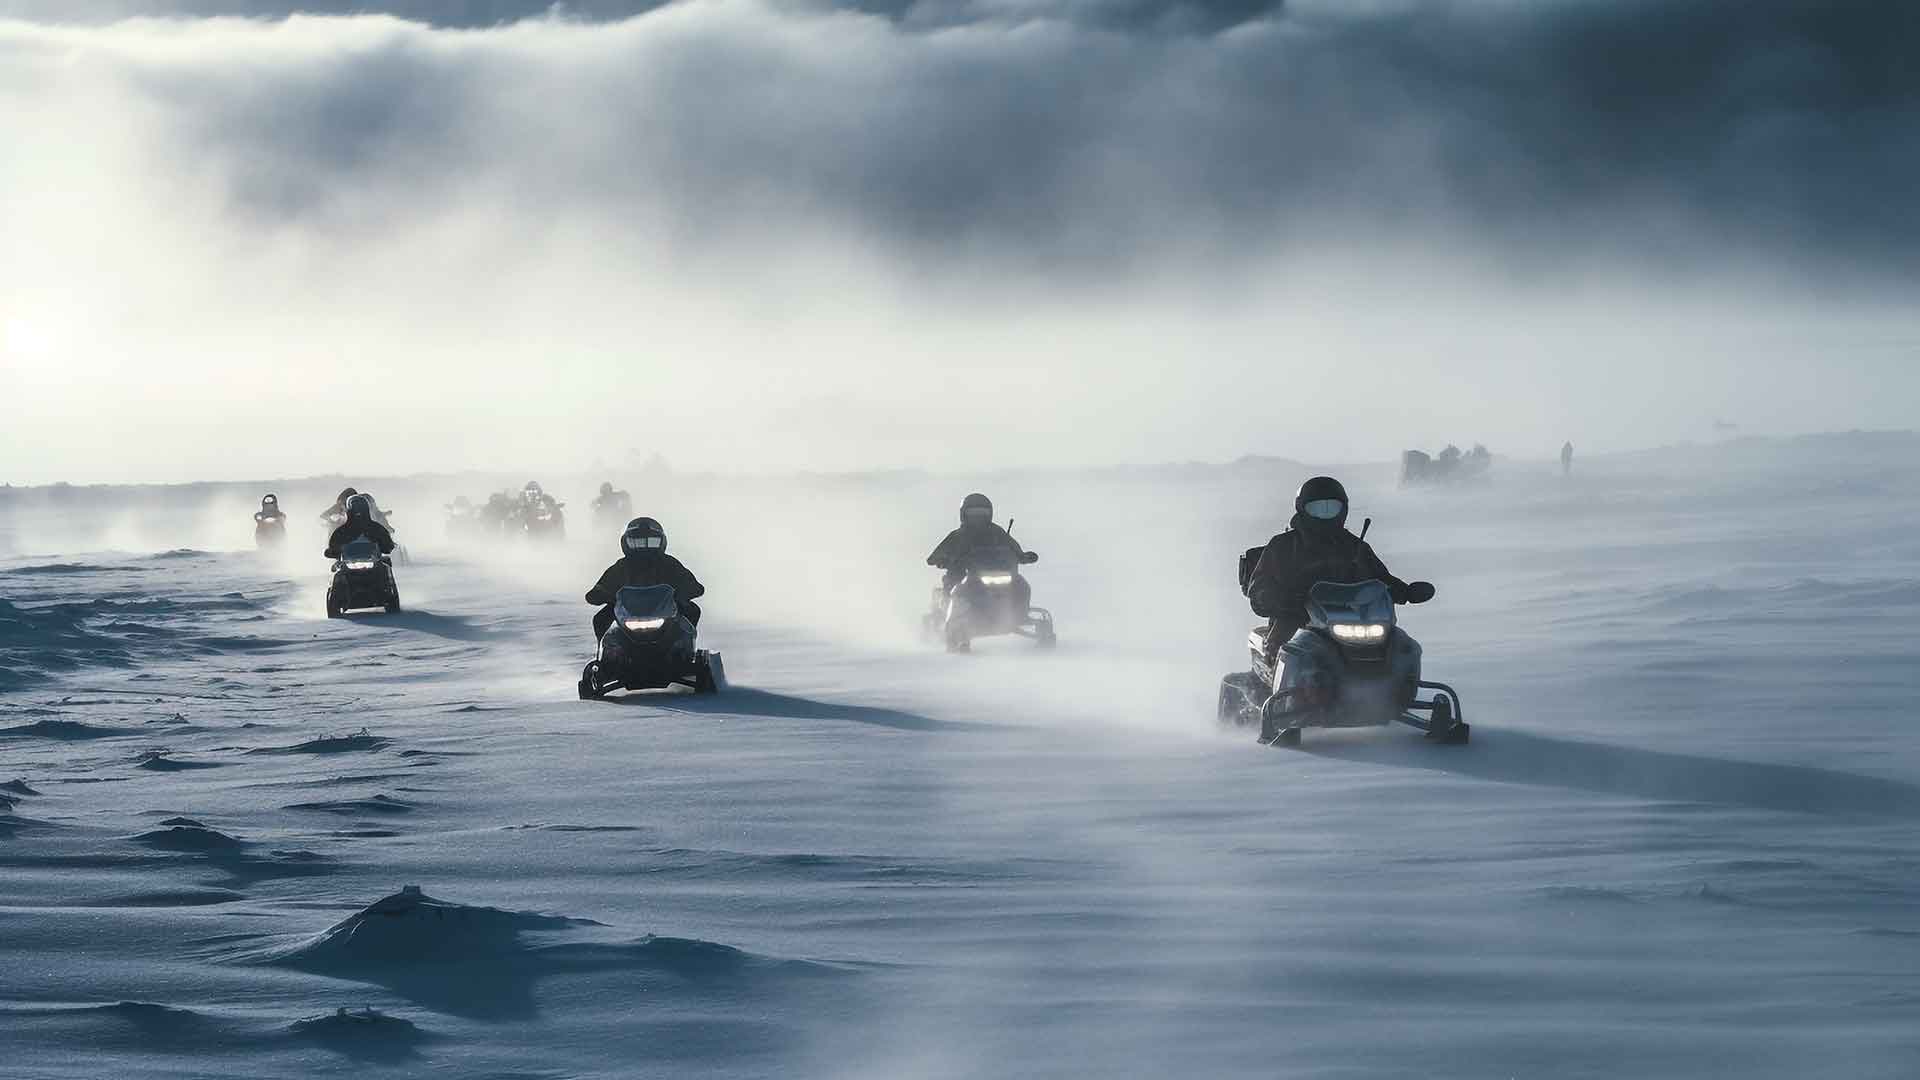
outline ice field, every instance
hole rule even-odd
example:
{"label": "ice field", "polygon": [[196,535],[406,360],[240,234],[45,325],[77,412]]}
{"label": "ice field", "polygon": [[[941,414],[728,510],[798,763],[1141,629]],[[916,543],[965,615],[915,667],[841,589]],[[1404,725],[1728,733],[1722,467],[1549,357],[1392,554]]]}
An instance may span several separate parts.
{"label": "ice field", "polygon": [[[1579,462],[1573,475],[1513,461],[1471,490],[1400,492],[1384,465],[1343,469],[1376,548],[1398,575],[1435,581],[1438,599],[1399,616],[1425,646],[1428,675],[1459,687],[1475,736],[1468,747],[1431,746],[1408,728],[1307,733],[1301,750],[1265,749],[1212,719],[1217,679],[1245,663],[1246,604],[1234,588],[1234,555],[1281,528],[1304,467],[1279,461],[969,477],[662,478],[629,487],[708,586],[701,643],[725,654],[731,691],[578,702],[572,684],[592,645],[582,592],[616,551],[584,512],[590,480],[547,485],[571,499],[567,546],[471,548],[441,538],[439,504],[480,480],[372,480],[414,559],[398,571],[405,613],[324,620],[318,511],[337,482],[283,485],[294,537],[283,557],[253,552],[246,514],[260,490],[240,486],[0,491],[0,1075],[28,1078],[419,1076],[500,1077],[1912,1077],[1920,1068],[1920,478],[1915,437],[1853,435],[1682,448]],[[1042,560],[1027,573],[1061,628],[1057,652],[1002,638],[953,657],[915,635],[935,575],[920,563],[970,489],[987,490]]]}

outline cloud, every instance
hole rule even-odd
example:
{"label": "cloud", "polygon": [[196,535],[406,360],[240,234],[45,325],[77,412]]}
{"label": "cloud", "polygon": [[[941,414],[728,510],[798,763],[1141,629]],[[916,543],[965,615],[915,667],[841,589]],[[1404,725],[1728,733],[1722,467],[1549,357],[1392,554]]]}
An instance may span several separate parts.
{"label": "cloud", "polygon": [[[1650,249],[1655,261],[1720,245],[1780,258],[1841,256],[1911,273],[1920,219],[1897,194],[1920,186],[1920,73],[1901,43],[1920,40],[1920,9],[1854,0],[1347,4],[1170,4],[1136,0],[883,5],[890,18],[715,0],[606,24],[542,19],[461,35],[395,19],[63,30],[16,26],[5,33],[14,55],[53,51],[108,65],[180,132],[168,150],[223,184],[233,210],[284,220],[421,211],[420,200],[481,185],[526,207],[595,205],[693,242],[776,229],[798,216],[928,259],[956,244],[1010,259],[1102,265],[1184,244],[1254,253],[1330,232],[1444,229],[1527,250]],[[540,4],[390,3],[392,9],[460,26],[528,14]],[[18,105],[59,89],[71,69],[43,67],[10,87]],[[278,13],[281,6],[180,4],[175,9]],[[356,199],[350,191],[384,186],[419,199]],[[578,7],[614,16],[637,4]]]}
{"label": "cloud", "polygon": [[[707,0],[664,6],[574,3],[559,17],[532,3],[388,3],[400,15],[284,18],[286,3],[42,3],[0,0],[0,49],[0,306],[17,350],[3,390],[29,390],[49,426],[110,411],[146,431],[163,420],[130,416],[186,373],[220,390],[178,406],[202,423],[234,400],[343,409],[422,462],[538,453],[616,387],[666,389],[686,403],[754,394],[726,419],[656,416],[659,433],[719,460],[815,464],[938,463],[958,439],[981,465],[1046,454],[1072,458],[1388,454],[1402,438],[1546,439],[1589,407],[1643,438],[1671,437],[1689,407],[1825,423],[1872,422],[1837,389],[1816,403],[1761,394],[1725,355],[1791,356],[1784,326],[1808,316],[1826,333],[1872,299],[1905,294],[1920,263],[1920,72],[1902,49],[1920,36],[1920,8],[1858,0],[1581,0],[1333,3],[979,0],[945,3]],[[1596,355],[1673,379],[1671,356],[1689,356],[1688,401],[1645,408],[1580,372]],[[1899,365],[1911,326],[1891,301],[1868,319],[1885,345],[1833,385],[1869,386]],[[964,368],[1029,389],[1013,405],[971,410],[954,402],[951,373]],[[1283,421],[1219,413],[1220,395],[1308,394],[1317,408]],[[509,406],[528,428],[463,446],[463,416]],[[1339,419],[1390,388],[1407,402],[1382,424]],[[1493,383],[1510,394],[1496,410],[1472,389]]]}

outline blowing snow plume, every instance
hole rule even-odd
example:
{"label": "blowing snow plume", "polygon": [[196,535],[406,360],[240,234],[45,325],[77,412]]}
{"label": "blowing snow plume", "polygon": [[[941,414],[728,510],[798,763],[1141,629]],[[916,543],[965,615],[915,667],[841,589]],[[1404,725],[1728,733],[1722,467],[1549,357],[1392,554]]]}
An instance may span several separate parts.
{"label": "blowing snow plume", "polygon": [[[1383,455],[1469,424],[1493,445],[1552,444],[1581,419],[1606,417],[1622,444],[1691,435],[1707,406],[1766,430],[1895,423],[1888,382],[1912,388],[1913,315],[1890,300],[1915,277],[1920,223],[1895,194],[1920,184],[1920,76],[1904,54],[1920,25],[1909,6],[1867,2],[1209,3],[1084,2],[571,4],[539,19],[533,3],[389,3],[393,15],[288,16],[288,3],[1,3],[1,24],[0,193],[7,394],[27,404],[0,449],[104,476],[171,476],[227,468],[237,442],[259,473],[621,460],[637,449],[727,467],[989,466],[1285,451],[1318,459]],[[96,441],[101,424],[150,450],[134,462]],[[642,390],[663,406],[638,418],[620,403]],[[1250,398],[1281,402],[1265,417],[1221,405]],[[216,422],[228,445],[180,435]],[[1761,361],[1785,370],[1777,380],[1742,377]]]}

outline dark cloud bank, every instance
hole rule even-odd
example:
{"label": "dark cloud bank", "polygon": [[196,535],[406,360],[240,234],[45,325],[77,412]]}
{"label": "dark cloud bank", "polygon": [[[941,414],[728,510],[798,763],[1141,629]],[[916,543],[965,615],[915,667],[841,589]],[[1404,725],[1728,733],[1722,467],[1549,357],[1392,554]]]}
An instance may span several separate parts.
{"label": "dark cloud bank", "polygon": [[1785,266],[1798,273],[1913,276],[1920,258],[1920,5],[1872,0],[1563,0],[1431,3],[1095,0],[859,0],[847,7],[575,0],[558,19],[536,0],[0,2],[0,13],[81,21],[132,13],[259,15],[379,10],[442,27],[497,27],[462,35],[394,21],[378,32],[300,23],[299,34],[339,43],[303,53],[280,38],[264,56],[239,41],[163,58],[128,50],[126,84],[175,110],[181,158],[220,182],[235,214],[371,228],[481,189],[524,210],[590,205],[636,227],[692,246],[806,228],[847,233],[918,259],[971,255],[1117,270],[1165,251],[1260,254],[1351,239],[1446,237],[1524,261],[1614,259],[1668,268],[1718,260]]}

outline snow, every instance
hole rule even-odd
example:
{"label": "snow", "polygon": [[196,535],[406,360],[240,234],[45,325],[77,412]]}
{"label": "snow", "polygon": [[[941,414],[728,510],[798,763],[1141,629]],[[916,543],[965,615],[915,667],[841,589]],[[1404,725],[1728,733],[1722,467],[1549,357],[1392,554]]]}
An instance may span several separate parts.
{"label": "snow", "polygon": [[[1406,728],[1308,733],[1300,751],[1265,750],[1211,720],[1217,678],[1240,665],[1248,616],[1233,586],[1233,556],[1277,528],[1298,469],[1285,463],[962,478],[896,476],[694,481],[636,495],[710,587],[702,643],[725,651],[733,693],[573,700],[591,609],[578,599],[613,547],[584,533],[564,550],[457,551],[436,540],[427,481],[388,483],[416,564],[398,571],[408,613],[323,620],[318,549],[264,558],[212,488],[147,493],[142,522],[102,522],[14,491],[0,508],[0,1073],[8,1077],[615,1076],[1908,1077],[1920,1061],[1920,740],[1911,729],[1920,690],[1920,495],[1910,441],[1841,438],[1581,460],[1573,477],[1504,462],[1485,488],[1395,492],[1386,469],[1347,470],[1372,541],[1397,572],[1438,582],[1436,601],[1400,612],[1436,676],[1461,689],[1474,743],[1434,747]],[[952,658],[913,636],[931,574],[919,565],[966,490],[987,489],[1036,550],[1035,597],[1061,620],[1057,654],[999,639]],[[171,498],[180,509],[173,533],[149,509]]]}

